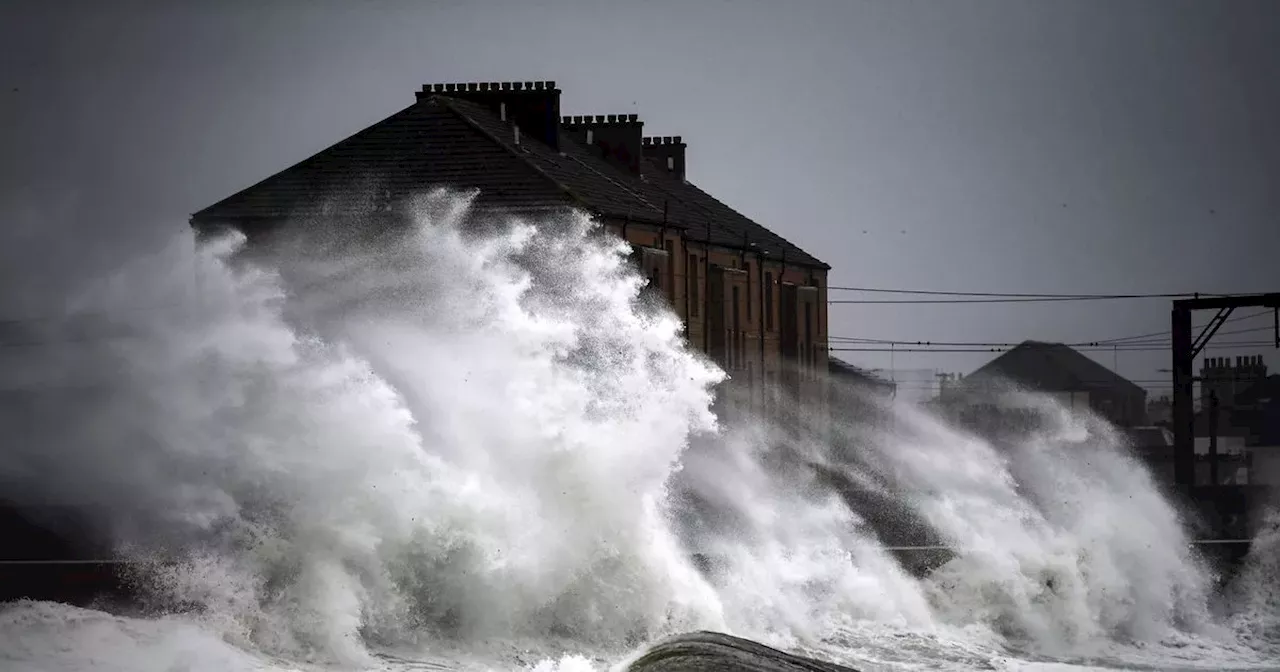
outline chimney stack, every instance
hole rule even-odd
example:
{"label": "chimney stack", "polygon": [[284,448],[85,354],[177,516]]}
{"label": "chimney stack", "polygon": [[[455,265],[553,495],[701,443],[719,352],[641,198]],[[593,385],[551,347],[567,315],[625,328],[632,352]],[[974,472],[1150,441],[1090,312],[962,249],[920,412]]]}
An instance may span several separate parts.
{"label": "chimney stack", "polygon": [[643,137],[643,152],[646,159],[651,159],[675,179],[684,181],[686,164],[685,155],[686,146],[683,142],[681,136],[664,136],[660,137]]}
{"label": "chimney stack", "polygon": [[564,116],[561,120],[562,129],[576,140],[592,148],[605,160],[631,174],[638,174],[640,170],[642,129],[643,123],[636,114],[612,114],[608,115],[580,115]]}
{"label": "chimney stack", "polygon": [[418,101],[422,102],[434,96],[445,96],[470,101],[485,106],[502,119],[515,124],[523,134],[537,139],[554,149],[559,149],[559,106],[560,90],[556,88],[554,81],[537,81],[533,82],[487,82],[449,83],[424,85],[416,95]]}

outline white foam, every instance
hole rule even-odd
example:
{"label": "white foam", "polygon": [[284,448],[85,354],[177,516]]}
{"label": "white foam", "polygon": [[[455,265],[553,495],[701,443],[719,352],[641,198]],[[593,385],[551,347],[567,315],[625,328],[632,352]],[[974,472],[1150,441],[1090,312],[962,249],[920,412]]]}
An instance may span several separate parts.
{"label": "white foam", "polygon": [[263,657],[243,651],[221,640],[216,633],[196,623],[177,619],[137,620],[57,604],[22,602],[0,606],[0,669],[27,672],[171,672],[175,670],[194,672],[282,672],[296,668],[290,665],[282,666]]}
{"label": "white foam", "polygon": [[[894,667],[1027,663],[1124,659],[1186,662],[1219,655],[1244,665],[1264,654],[1207,615],[1207,574],[1190,552],[1176,514],[1118,440],[1097,422],[1039,400],[1051,422],[1013,449],[1000,449],[911,408],[897,408],[893,432],[863,431],[865,454],[848,463],[831,454],[821,435],[788,438],[758,419],[722,428],[710,411],[711,389],[724,375],[682,344],[678,320],[638,299],[639,277],[624,266],[621,248],[580,215],[525,222],[474,222],[467,198],[435,193],[424,200],[406,231],[370,240],[331,221],[309,222],[311,235],[248,251],[236,236],[196,249],[185,239],[92,283],[69,304],[69,319],[41,327],[39,355],[7,361],[0,374],[9,387],[45,390],[42,402],[26,410],[0,465],[0,477],[29,484],[20,499],[88,502],[123,554],[139,559],[178,558],[144,575],[155,594],[204,605],[201,616],[138,621],[32,603],[9,608],[0,636],[46,643],[14,649],[32,669],[80,669],[95,661],[97,641],[109,661],[143,660],[157,670],[185,663],[178,650],[205,651],[226,670],[336,664],[357,669],[435,666],[600,670],[657,637],[699,627],[726,630],[769,643]],[[911,578],[875,540],[864,521],[802,463],[845,470],[853,482],[876,483],[958,549],[957,557],[926,581]],[[669,494],[692,490],[720,520],[698,528]],[[1257,644],[1277,611],[1261,600],[1244,619]],[[99,337],[55,343],[90,314]],[[694,570],[687,544],[716,558],[711,579]],[[394,662],[374,654],[389,648],[410,653]],[[56,648],[56,633],[65,631],[75,646]],[[512,641],[541,642],[516,655]],[[800,461],[778,461],[779,444]]]}

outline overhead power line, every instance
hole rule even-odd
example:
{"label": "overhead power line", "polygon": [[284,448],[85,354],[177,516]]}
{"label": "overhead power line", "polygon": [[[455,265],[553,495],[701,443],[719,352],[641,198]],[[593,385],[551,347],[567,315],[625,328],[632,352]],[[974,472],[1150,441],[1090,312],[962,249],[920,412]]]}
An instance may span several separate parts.
{"label": "overhead power line", "polygon": [[[1128,300],[1142,299],[1143,300],[1158,299],[1168,300],[1194,297],[1187,294],[1118,294],[1114,295],[1091,295],[1069,296],[977,298],[904,299],[842,299],[828,300],[828,305],[862,305],[965,304],[1030,303],[1090,302],[1101,301]],[[1260,296],[1259,294],[1223,295],[1201,295],[1201,297],[1211,296],[1218,297],[1243,297]]]}
{"label": "overhead power line", "polygon": [[[833,347],[828,350],[837,352],[924,353],[972,353],[977,354],[1006,352],[1016,346],[984,346],[926,347],[909,345],[901,347],[881,344],[864,344],[868,347]],[[1168,352],[1168,346],[1145,345],[1120,345],[1119,347],[1105,346],[1072,346],[1077,352]],[[1220,350],[1236,348],[1246,348],[1269,347],[1274,345],[1274,341],[1235,341],[1211,343],[1205,350]],[[851,346],[863,345],[858,343],[847,343]]]}
{"label": "overhead power line", "polygon": [[[1131,336],[1100,340],[1091,342],[1097,344],[1106,344],[1165,336],[1171,336],[1172,330],[1162,330],[1164,331],[1153,332]],[[1233,317],[1222,321],[1223,324],[1255,319],[1266,316],[1272,316],[1273,310],[1270,309],[1245,315]],[[1203,329],[1205,325],[1194,326],[1192,331],[1199,331]],[[1266,328],[1262,328],[1259,330],[1266,330]]]}
{"label": "overhead power line", "polygon": [[1068,294],[1058,293],[980,292],[941,290],[922,290],[842,286],[828,286],[827,290],[873,293],[962,297],[1041,299],[1067,299],[1071,300],[1086,299],[1133,298],[1185,298],[1208,297],[1249,296],[1259,295],[1257,293],[1207,293],[1206,292],[1123,294],[1073,293]]}
{"label": "overhead power line", "polygon": [[[1016,342],[939,341],[918,340],[914,341],[837,336],[829,336],[828,341],[835,343],[916,346],[937,347],[1016,347],[1022,343]],[[1127,340],[1115,339],[1111,341],[1069,342],[1064,344],[1072,347],[1107,346],[1106,350],[1111,351],[1113,345],[1122,350],[1128,346],[1166,346],[1171,343],[1171,338],[1159,339]],[[1216,333],[1220,336],[1272,331],[1272,327],[1258,327],[1256,328],[1222,331]]]}

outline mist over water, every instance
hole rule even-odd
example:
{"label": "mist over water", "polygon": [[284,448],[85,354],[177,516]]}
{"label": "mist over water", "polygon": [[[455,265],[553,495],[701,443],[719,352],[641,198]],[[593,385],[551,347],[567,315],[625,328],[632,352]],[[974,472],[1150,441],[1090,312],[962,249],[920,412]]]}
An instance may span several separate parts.
{"label": "mist over water", "polygon": [[[710,407],[724,374],[684,345],[679,320],[645,298],[620,244],[581,215],[565,213],[530,222],[478,216],[465,194],[431,193],[418,201],[400,225],[375,230],[331,221],[300,222],[292,234],[253,247],[232,233],[197,246],[186,236],[85,286],[60,318],[23,326],[30,347],[10,349],[0,373],[4,388],[23,392],[0,411],[6,433],[0,480],[13,500],[87,504],[104,543],[119,556],[142,561],[136,579],[157,609],[196,605],[179,613],[128,620],[51,605],[20,604],[0,610],[0,641],[25,642],[15,661],[75,667],[85,651],[51,642],[125,641],[114,648],[164,667],[181,647],[211,647],[209,670],[310,661],[369,667],[390,650],[461,660],[462,653],[513,667],[579,653],[611,662],[664,635],[710,628],[851,661],[964,664],[1006,656],[1115,659],[1194,647],[1178,664],[1261,661],[1275,649],[1275,600],[1251,591],[1227,617],[1210,615],[1211,572],[1194,554],[1177,513],[1109,427],[1040,400],[1044,426],[1015,443],[996,446],[910,407],[877,408],[891,423],[871,424],[864,415],[836,418],[836,444],[816,419],[786,428],[758,418],[717,420]],[[951,560],[924,578],[915,578],[885,546],[886,520],[908,520],[954,551]],[[1276,544],[1259,544],[1243,581],[1274,582]]]}

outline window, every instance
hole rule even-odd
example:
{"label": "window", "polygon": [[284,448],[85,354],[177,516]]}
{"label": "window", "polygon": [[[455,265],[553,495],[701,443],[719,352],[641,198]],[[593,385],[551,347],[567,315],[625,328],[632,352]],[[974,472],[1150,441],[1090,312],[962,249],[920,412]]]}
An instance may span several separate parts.
{"label": "window", "polygon": [[733,336],[730,340],[731,345],[730,366],[735,367],[739,367],[742,363],[742,354],[740,346],[739,337],[741,326],[737,317],[739,317],[739,309],[740,293],[736,284],[733,288]]}
{"label": "window", "polygon": [[761,288],[764,293],[764,305],[763,309],[764,313],[765,329],[771,332],[774,328],[773,323],[773,304],[774,286],[772,272],[765,274],[764,286]]}
{"label": "window", "polygon": [[751,276],[752,266],[749,261],[746,265],[746,295],[747,299],[745,308],[746,312],[746,319],[749,325],[752,319],[751,282]]}
{"label": "window", "polygon": [[691,317],[698,317],[700,308],[699,277],[699,264],[697,254],[692,253],[688,255],[688,265],[686,277],[688,283],[689,305],[689,313]]}
{"label": "window", "polygon": [[[806,345],[805,350],[808,351],[812,343],[812,303],[805,300],[804,307],[804,341]],[[808,362],[810,369],[814,368],[811,356]],[[806,355],[811,355],[811,352],[807,352]]]}
{"label": "window", "polygon": [[665,242],[665,249],[667,253],[667,266],[666,291],[669,299],[674,306],[676,301],[675,288],[676,288],[675,275],[674,241],[668,239]]}

